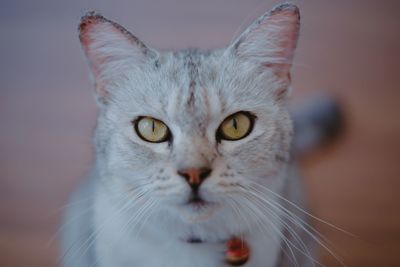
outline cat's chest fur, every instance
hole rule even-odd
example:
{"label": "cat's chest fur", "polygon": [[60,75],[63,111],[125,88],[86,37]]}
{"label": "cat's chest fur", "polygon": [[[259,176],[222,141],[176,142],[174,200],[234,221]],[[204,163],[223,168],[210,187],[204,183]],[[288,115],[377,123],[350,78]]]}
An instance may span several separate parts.
{"label": "cat's chest fur", "polygon": [[[213,242],[189,243],[176,237],[178,234],[159,230],[162,226],[158,225],[151,225],[155,223],[147,221],[145,225],[137,225],[133,228],[128,230],[125,216],[118,216],[118,207],[113,207],[113,204],[99,192],[96,203],[94,207],[94,231],[98,232],[94,248],[98,267],[158,266],[167,267],[215,267],[232,266],[226,263],[226,242]],[[242,266],[251,267],[271,267],[276,266],[280,253],[280,247],[279,236],[272,234],[267,235],[258,229],[253,229],[255,230],[243,236],[242,237],[250,247],[250,257],[247,263]],[[181,231],[177,227],[176,232]],[[109,217],[113,214],[113,218]]]}

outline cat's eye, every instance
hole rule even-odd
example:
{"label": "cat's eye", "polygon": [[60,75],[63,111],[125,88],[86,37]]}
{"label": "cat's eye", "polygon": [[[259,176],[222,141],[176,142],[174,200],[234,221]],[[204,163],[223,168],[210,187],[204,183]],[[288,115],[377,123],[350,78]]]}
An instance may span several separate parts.
{"label": "cat's eye", "polygon": [[254,121],[254,115],[247,112],[242,111],[231,115],[224,120],[219,127],[217,131],[217,139],[223,139],[232,141],[239,140],[249,135],[253,127]]}
{"label": "cat's eye", "polygon": [[135,127],[135,129],[139,137],[148,142],[157,143],[163,142],[168,140],[170,135],[169,129],[168,128],[165,123],[161,121],[151,117],[140,117],[140,118],[133,122]]}

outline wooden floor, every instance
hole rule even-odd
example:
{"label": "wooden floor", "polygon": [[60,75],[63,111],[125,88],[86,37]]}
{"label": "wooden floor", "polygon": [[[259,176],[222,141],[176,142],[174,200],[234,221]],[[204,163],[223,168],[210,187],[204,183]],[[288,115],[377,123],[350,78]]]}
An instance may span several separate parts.
{"label": "wooden floor", "polygon": [[[125,25],[149,44],[162,49],[196,46],[204,48],[220,47],[228,43],[238,30],[273,5],[272,1],[251,0],[243,1],[218,0],[196,1],[179,0],[161,1],[77,1],[28,0],[22,1],[1,1],[0,6],[0,256],[0,267],[56,267],[58,254],[57,232],[63,209],[69,194],[89,169],[92,158],[91,135],[95,120],[96,111],[86,67],[78,43],[76,28],[78,19],[86,10],[95,9]],[[302,12],[302,32],[294,69],[294,87],[293,102],[300,102],[315,93],[330,93],[342,100],[346,117],[346,133],[335,143],[303,160],[304,174],[313,211],[317,216],[354,234],[350,236],[316,221],[317,226],[331,242],[347,266],[362,267],[400,266],[400,12],[400,1],[376,1],[358,0],[338,1],[304,0],[298,2]],[[339,262],[322,249],[322,262],[327,266],[341,266]]]}

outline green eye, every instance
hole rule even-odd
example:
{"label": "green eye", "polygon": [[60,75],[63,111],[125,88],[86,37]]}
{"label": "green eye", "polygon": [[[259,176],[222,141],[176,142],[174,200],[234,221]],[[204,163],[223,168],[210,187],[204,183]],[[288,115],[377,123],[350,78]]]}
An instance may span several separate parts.
{"label": "green eye", "polygon": [[254,117],[250,114],[246,112],[238,112],[232,115],[231,115],[224,120],[221,124],[217,132],[217,136],[222,139],[233,141],[241,139],[247,136],[251,132],[253,125]]}
{"label": "green eye", "polygon": [[161,142],[167,141],[169,138],[170,133],[168,128],[165,123],[161,121],[151,117],[141,117],[134,123],[135,127],[135,129],[139,137],[148,142],[158,143]]}

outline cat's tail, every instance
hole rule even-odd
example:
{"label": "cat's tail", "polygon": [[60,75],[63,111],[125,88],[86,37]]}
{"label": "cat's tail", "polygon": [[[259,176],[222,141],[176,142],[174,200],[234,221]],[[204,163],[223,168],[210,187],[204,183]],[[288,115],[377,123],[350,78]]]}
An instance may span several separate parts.
{"label": "cat's tail", "polygon": [[294,134],[293,145],[294,153],[298,155],[303,155],[310,151],[311,151],[320,146],[329,143],[337,137],[343,131],[344,125],[344,119],[342,107],[337,99],[327,96],[318,96],[311,99],[299,107],[291,111],[294,124]]}

